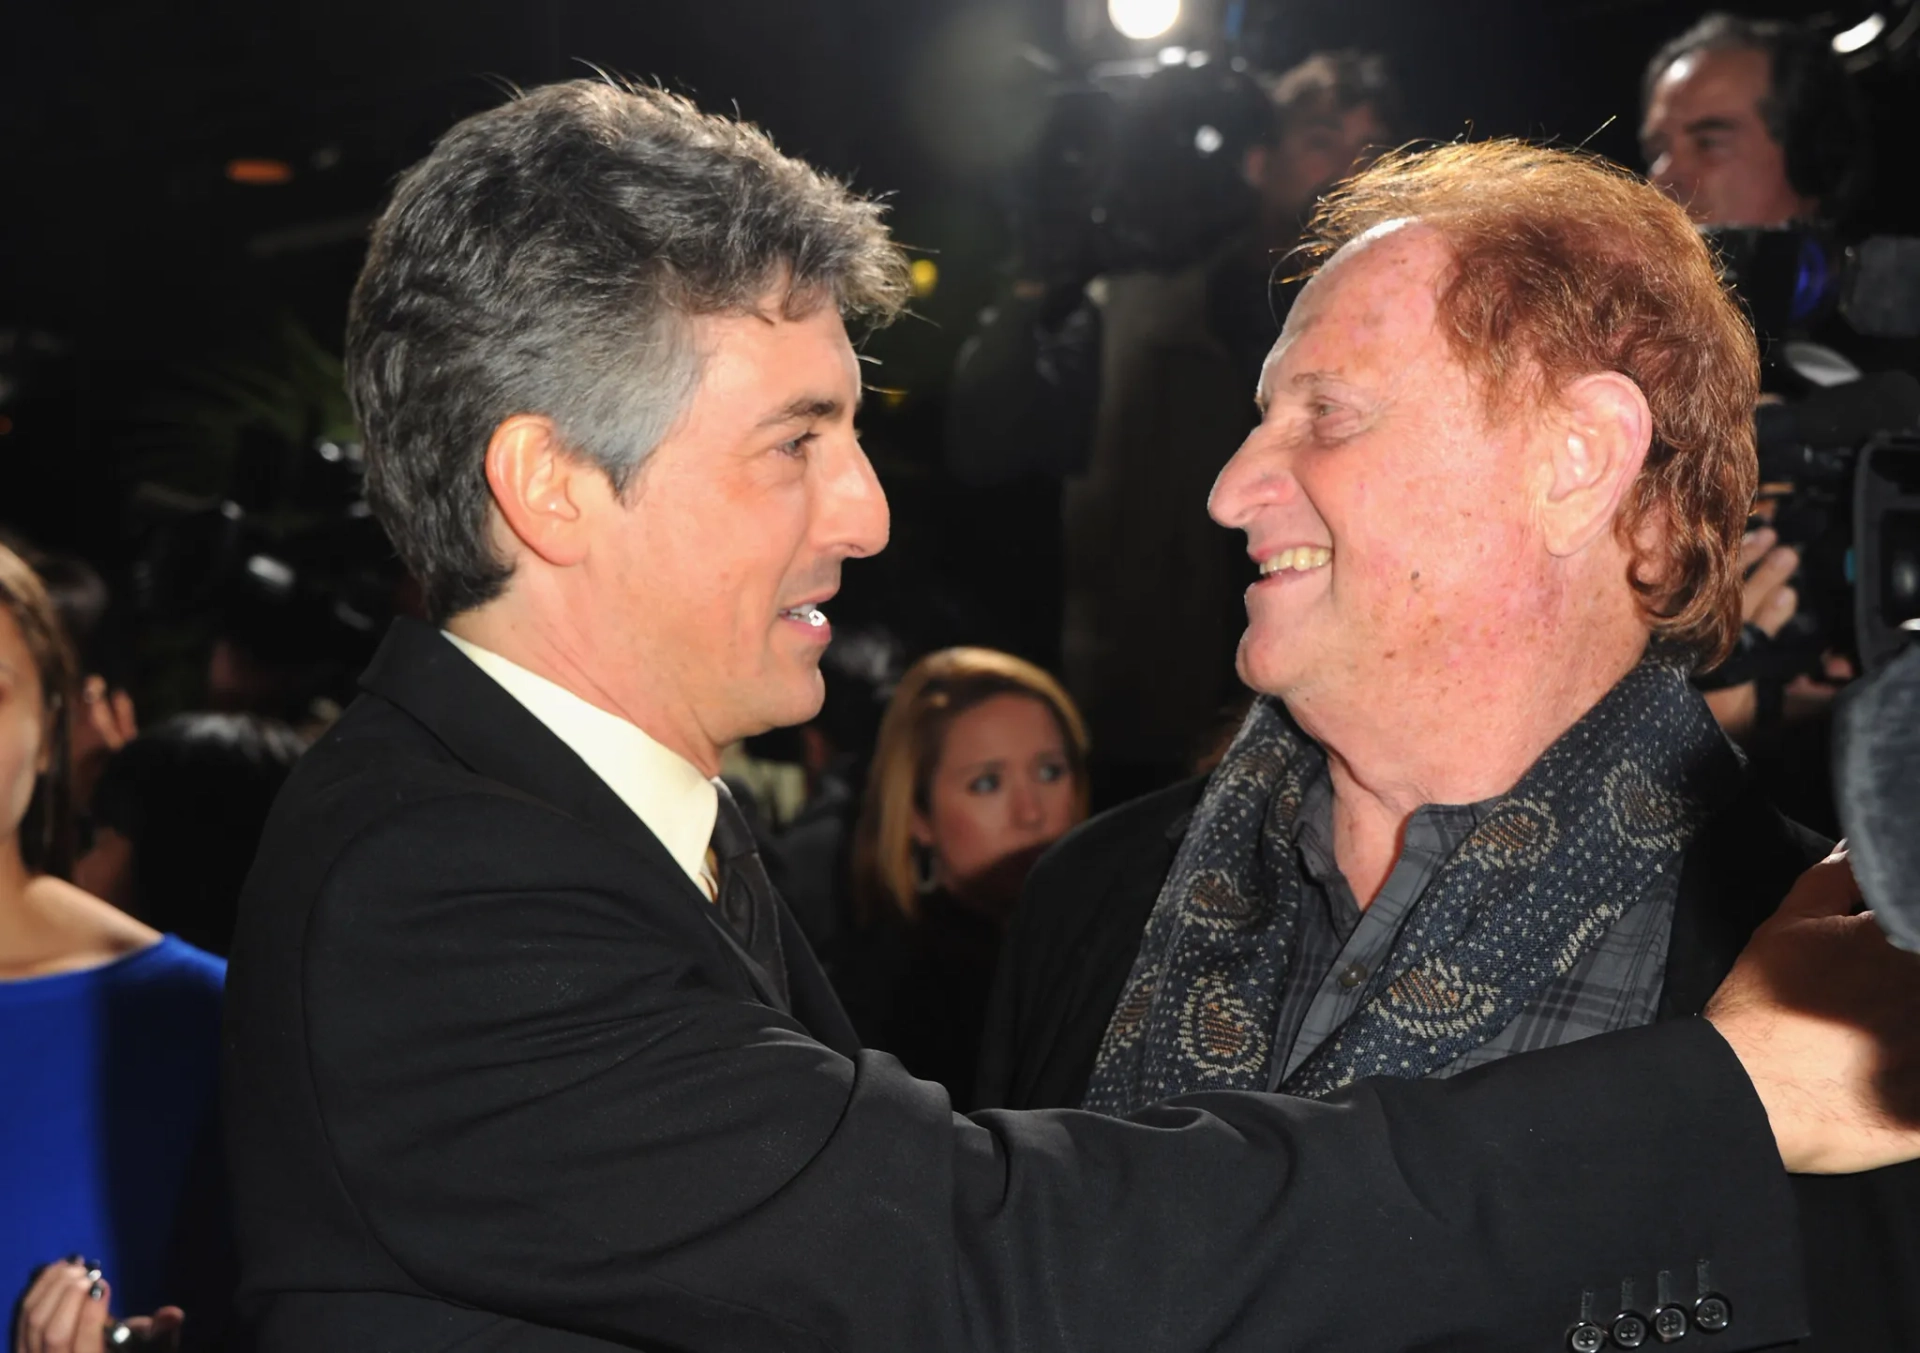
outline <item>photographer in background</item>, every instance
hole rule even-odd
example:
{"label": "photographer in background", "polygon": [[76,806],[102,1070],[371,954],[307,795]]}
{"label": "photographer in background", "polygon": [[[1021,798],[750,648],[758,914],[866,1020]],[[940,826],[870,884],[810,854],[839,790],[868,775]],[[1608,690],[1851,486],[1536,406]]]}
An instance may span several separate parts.
{"label": "photographer in background", "polygon": [[1660,49],[1650,61],[1643,80],[1641,139],[1650,181],[1681,203],[1698,224],[1777,226],[1814,218],[1843,222],[1857,211],[1869,180],[1865,117],[1857,95],[1828,43],[1797,25],[1714,12]]}
{"label": "photographer in background", "polygon": [[[1093,734],[1095,803],[1114,802],[1183,777],[1239,687],[1232,673],[1247,563],[1201,510],[1209,485],[1257,418],[1247,397],[1291,299],[1291,288],[1274,285],[1315,201],[1367,154],[1397,140],[1401,101],[1393,78],[1379,55],[1347,51],[1316,54],[1278,78],[1221,76],[1205,86],[1217,100],[1236,78],[1247,92],[1244,133],[1220,108],[1179,123],[1177,110],[1152,106],[1200,78],[1180,68],[1154,76],[1141,91],[1129,144],[1120,146],[1112,211],[1095,211],[1121,249],[1089,250],[1081,275],[1023,278],[962,350],[952,392],[948,461],[958,478],[977,484],[1007,483],[1028,475],[1061,476],[1064,592],[1061,668]],[[1143,182],[1147,141],[1233,160],[1240,223],[1198,248],[1198,228],[1214,205],[1171,181],[1200,164],[1168,165],[1161,181]]]}
{"label": "photographer in background", "polygon": [[[1650,180],[1680,203],[1698,225],[1780,227],[1807,222],[1846,222],[1857,214],[1869,182],[1868,125],[1861,101],[1830,45],[1821,35],[1794,24],[1714,12],[1663,46],[1650,61],[1643,78],[1641,140]],[[1818,673],[1739,680],[1742,660],[1773,644],[1793,620],[1801,600],[1793,583],[1801,562],[1796,540],[1782,544],[1778,532],[1757,522],[1743,543],[1745,628],[1740,653],[1723,671],[1721,684],[1707,692],[1708,703],[1729,734],[1755,751],[1765,778],[1783,786],[1808,784],[1807,765],[1817,763],[1812,793],[1793,792],[1792,814],[1825,830],[1836,830],[1825,782],[1825,715],[1838,684],[1854,674],[1843,656],[1824,655]],[[1768,386],[1802,394],[1805,387],[1769,350]],[[1814,336],[1861,360],[1859,342],[1829,326]],[[1762,515],[1774,507],[1763,483]]]}

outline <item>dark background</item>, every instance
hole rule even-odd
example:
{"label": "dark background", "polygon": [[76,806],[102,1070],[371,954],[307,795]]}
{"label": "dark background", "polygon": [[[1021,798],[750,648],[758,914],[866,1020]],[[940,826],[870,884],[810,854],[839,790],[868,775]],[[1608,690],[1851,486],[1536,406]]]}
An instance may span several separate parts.
{"label": "dark background", "polygon": [[[0,259],[0,523],[94,558],[123,586],[149,514],[133,492],[142,482],[271,511],[299,501],[315,437],[352,436],[335,369],[347,294],[388,182],[456,118],[500,101],[506,90],[601,70],[653,79],[762,124],[785,149],[892,200],[895,234],[938,265],[938,282],[909,319],[877,337],[866,438],[895,504],[895,549],[858,588],[927,642],[996,641],[996,619],[968,601],[968,570],[997,535],[1031,528],[991,493],[958,490],[940,471],[941,399],[955,351],[1006,271],[1005,182],[1038,123],[1042,83],[1021,50],[1048,52],[1065,70],[1119,50],[1074,51],[1058,0],[621,0],[250,0],[13,5],[0,78]],[[1583,143],[1634,166],[1638,76],[1650,52],[1709,6],[1633,0],[1256,0],[1248,6],[1246,54],[1276,70],[1323,46],[1371,46],[1395,57],[1417,136],[1517,134]],[[1910,153],[1896,139],[1913,106],[1888,91],[1874,103],[1883,128],[1877,225],[1911,229],[1915,216]],[[284,184],[231,182],[230,161],[269,157],[292,170]],[[1873,7],[1836,0],[1817,12],[1848,23]],[[1812,6],[1754,2],[1745,12],[1807,17]]]}

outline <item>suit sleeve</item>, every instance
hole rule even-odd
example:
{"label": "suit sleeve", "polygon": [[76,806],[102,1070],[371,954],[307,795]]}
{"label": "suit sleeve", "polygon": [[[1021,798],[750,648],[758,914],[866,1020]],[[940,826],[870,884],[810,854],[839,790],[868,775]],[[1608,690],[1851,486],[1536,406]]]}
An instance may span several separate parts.
{"label": "suit sleeve", "polygon": [[[1701,1260],[1736,1315],[1715,1348],[1754,1349],[1803,1332],[1790,1197],[1762,1111],[1731,1053],[1704,1022],[1683,1022],[1525,1056],[1446,1082],[1370,1082],[1323,1103],[1223,1093],[1160,1106],[1128,1122],[1075,1111],[951,1113],[945,1095],[882,1054],[836,1055],[773,1010],[724,994],[699,943],[697,902],[634,887],[635,857],[555,813],[476,795],[411,806],[350,845],[325,883],[306,949],[305,1022],[319,1105],[341,1180],[371,1232],[411,1278],[445,1299],[629,1344],[692,1350],[1474,1349],[1479,1353],[1562,1348],[1583,1307],[1611,1319],[1626,1279],[1644,1296],[1666,1270],[1689,1296]],[[466,843],[424,882],[414,857],[422,838]]]}

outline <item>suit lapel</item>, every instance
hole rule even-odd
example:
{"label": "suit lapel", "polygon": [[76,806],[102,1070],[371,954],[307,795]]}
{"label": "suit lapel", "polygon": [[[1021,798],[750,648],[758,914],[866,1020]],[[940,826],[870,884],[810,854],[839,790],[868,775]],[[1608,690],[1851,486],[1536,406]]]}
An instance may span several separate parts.
{"label": "suit lapel", "polygon": [[1677,891],[1669,943],[1665,978],[1655,1020],[1665,1020],[1698,1016],[1736,958],[1751,928],[1729,925],[1719,906],[1713,871],[1720,864],[1712,842],[1703,836],[1687,850]]}
{"label": "suit lapel", "polygon": [[1749,776],[1737,794],[1702,829],[1686,852],[1676,898],[1665,981],[1656,1020],[1698,1015],[1725,978],[1757,926],[1774,912],[1794,878],[1824,853],[1821,839],[1781,817]]}
{"label": "suit lapel", "polygon": [[698,895],[665,848],[610,787],[543,723],[432,628],[415,620],[397,619],[360,681],[362,688],[398,706],[424,726],[470,769],[548,804],[642,852],[677,875]]}
{"label": "suit lapel", "polygon": [[783,1009],[768,975],[748,953],[663,845],[617,794],[551,730],[434,629],[418,620],[397,619],[359,682],[362,688],[392,703],[422,724],[471,770],[563,812],[640,853],[667,883],[680,905],[693,908],[724,944],[763,1003]]}
{"label": "suit lapel", "polygon": [[851,1058],[861,1047],[860,1039],[790,909],[781,901],[779,909],[783,951],[786,957],[789,993],[792,1001],[792,1013],[819,1041],[835,1051]]}

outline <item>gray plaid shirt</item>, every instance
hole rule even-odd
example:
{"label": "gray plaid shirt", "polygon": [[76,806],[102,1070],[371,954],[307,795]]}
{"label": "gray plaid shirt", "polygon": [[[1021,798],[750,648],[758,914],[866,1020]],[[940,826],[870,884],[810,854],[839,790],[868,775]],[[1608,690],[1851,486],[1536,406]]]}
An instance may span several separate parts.
{"label": "gray plaid shirt", "polygon": [[[1319,1047],[1359,1005],[1369,976],[1390,959],[1399,933],[1434,876],[1496,800],[1470,805],[1426,805],[1407,824],[1401,855],[1373,903],[1362,911],[1333,856],[1332,786],[1324,765],[1305,795],[1295,823],[1294,843],[1302,865],[1303,898],[1295,952],[1280,996],[1270,1085],[1275,1088]],[[1566,975],[1535,996],[1493,1040],[1461,1056],[1435,1074],[1449,1076],[1513,1054],[1562,1044],[1612,1029],[1651,1023],[1663,988],[1669,936],[1678,889],[1677,860]]]}

